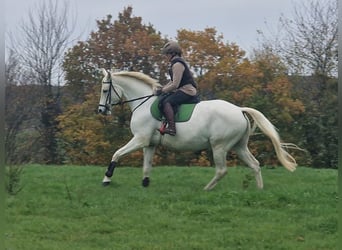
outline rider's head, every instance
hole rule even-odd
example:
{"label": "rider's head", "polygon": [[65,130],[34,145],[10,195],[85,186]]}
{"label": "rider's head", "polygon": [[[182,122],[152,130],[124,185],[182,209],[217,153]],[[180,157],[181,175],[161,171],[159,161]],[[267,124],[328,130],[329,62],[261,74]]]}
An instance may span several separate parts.
{"label": "rider's head", "polygon": [[162,49],[162,54],[166,55],[170,55],[171,57],[171,58],[177,55],[177,56],[181,56],[182,55],[182,51],[178,43],[173,41],[170,41],[166,43]]}

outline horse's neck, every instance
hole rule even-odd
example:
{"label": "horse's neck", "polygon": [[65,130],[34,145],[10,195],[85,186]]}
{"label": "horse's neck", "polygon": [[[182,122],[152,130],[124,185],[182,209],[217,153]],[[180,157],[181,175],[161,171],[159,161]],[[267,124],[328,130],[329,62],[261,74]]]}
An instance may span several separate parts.
{"label": "horse's neck", "polygon": [[121,88],[123,90],[123,94],[126,99],[133,99],[141,97],[147,95],[152,94],[152,89],[148,85],[133,78],[128,77],[126,78],[121,78],[124,80],[119,81],[118,84]]}
{"label": "horse's neck", "polygon": [[[122,89],[124,98],[129,101],[129,100],[133,100],[140,97],[147,96],[152,94],[152,90],[151,87],[144,83],[139,80],[129,77],[120,77],[120,81],[117,82],[118,86]],[[138,101],[134,101],[129,103],[131,107],[131,109],[133,109],[142,102],[139,99]]]}

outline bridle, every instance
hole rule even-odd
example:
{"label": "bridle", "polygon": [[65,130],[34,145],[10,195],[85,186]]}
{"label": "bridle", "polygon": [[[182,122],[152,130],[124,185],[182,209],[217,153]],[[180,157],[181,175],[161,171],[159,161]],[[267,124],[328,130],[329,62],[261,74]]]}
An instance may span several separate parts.
{"label": "bridle", "polygon": [[[123,105],[126,103],[133,102],[133,101],[145,99],[136,107],[132,110],[132,113],[138,108],[152,97],[155,95],[153,94],[144,96],[128,100],[123,100],[115,88],[113,84],[112,79],[107,80],[109,81],[102,82],[102,84],[108,84],[110,85],[106,99],[105,104],[99,104],[100,107],[104,107],[105,108],[105,112],[110,111],[110,106]],[[115,94],[118,97],[119,101],[115,103],[112,103],[112,89]]]}

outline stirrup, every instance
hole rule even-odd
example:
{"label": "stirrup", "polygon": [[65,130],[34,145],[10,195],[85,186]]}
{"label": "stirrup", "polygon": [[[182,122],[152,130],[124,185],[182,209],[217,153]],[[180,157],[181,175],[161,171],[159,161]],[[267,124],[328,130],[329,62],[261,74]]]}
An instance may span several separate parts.
{"label": "stirrup", "polygon": [[168,128],[165,130],[164,129],[164,134],[168,134],[172,136],[175,136],[176,134],[176,130],[175,130]]}

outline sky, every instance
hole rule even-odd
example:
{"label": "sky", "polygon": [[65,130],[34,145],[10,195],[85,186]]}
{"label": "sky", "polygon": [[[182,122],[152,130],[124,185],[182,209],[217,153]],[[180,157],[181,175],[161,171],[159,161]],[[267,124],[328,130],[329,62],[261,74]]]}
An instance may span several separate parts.
{"label": "sky", "polygon": [[[216,28],[218,34],[223,34],[225,42],[233,42],[248,53],[257,46],[257,41],[258,37],[257,30],[261,30],[267,33],[270,30],[276,31],[279,18],[282,14],[291,18],[295,4],[307,0],[173,0],[171,1],[159,0],[69,0],[70,14],[76,19],[76,28],[75,33],[81,36],[81,40],[86,40],[91,31],[96,31],[96,20],[104,19],[108,14],[112,14],[114,21],[126,6],[133,6],[133,15],[142,17],[143,24],[152,24],[156,30],[161,32],[162,36],[166,36],[171,39],[175,38],[178,29],[185,29],[195,31],[202,31],[206,28]],[[34,10],[41,1],[50,1],[48,0],[5,0],[5,25],[7,32],[16,33],[21,22],[27,20],[29,10]],[[57,1],[62,5],[63,1]]]}

